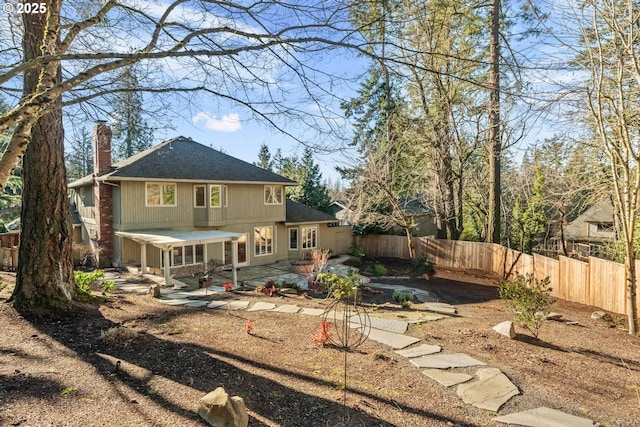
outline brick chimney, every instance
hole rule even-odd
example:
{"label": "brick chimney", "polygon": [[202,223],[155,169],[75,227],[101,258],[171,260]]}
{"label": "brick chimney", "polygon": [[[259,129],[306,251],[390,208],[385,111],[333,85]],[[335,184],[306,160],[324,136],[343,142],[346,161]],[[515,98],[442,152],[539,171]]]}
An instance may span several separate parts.
{"label": "brick chimney", "polygon": [[[113,195],[112,186],[104,182],[97,179],[94,182],[94,203],[97,239],[97,248],[94,247],[95,255],[99,267],[107,267],[112,266],[113,258],[114,233],[113,224]],[[94,151],[94,176],[97,178],[112,170],[111,163],[111,145],[112,131],[106,122],[102,121],[97,121],[93,131]]]}

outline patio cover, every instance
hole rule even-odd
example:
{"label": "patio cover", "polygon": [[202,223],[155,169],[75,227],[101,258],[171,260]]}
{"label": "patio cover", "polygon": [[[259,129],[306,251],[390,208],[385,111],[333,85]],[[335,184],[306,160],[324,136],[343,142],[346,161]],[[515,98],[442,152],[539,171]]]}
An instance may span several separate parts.
{"label": "patio cover", "polygon": [[132,231],[128,232],[120,231],[115,232],[116,235],[127,238],[139,243],[141,246],[141,256],[142,270],[146,271],[146,245],[150,244],[163,250],[164,264],[164,273],[165,281],[167,285],[171,283],[170,270],[169,253],[172,248],[176,246],[182,246],[192,244],[202,244],[231,241],[233,246],[232,255],[232,262],[233,280],[234,286],[237,286],[237,240],[244,234],[217,230],[175,230],[168,229],[164,230],[150,230]]}

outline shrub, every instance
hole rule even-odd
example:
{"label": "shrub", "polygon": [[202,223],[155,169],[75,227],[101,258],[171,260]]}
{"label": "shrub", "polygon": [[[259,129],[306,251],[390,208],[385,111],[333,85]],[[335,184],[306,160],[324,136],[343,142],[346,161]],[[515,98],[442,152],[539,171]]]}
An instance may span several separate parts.
{"label": "shrub", "polygon": [[364,246],[358,245],[351,245],[349,249],[349,254],[357,258],[361,258],[365,256],[365,250]]}
{"label": "shrub", "polygon": [[549,276],[541,280],[533,277],[529,274],[523,275],[516,273],[516,277],[511,280],[501,282],[498,289],[501,298],[506,308],[513,314],[515,319],[519,324],[527,329],[537,338],[541,325],[547,317],[550,311],[550,306],[556,301],[551,296],[552,289],[549,284]]}
{"label": "shrub", "polygon": [[393,300],[398,303],[402,305],[403,307],[406,306],[414,300],[414,296],[413,291],[409,290],[407,290],[395,289],[392,295]]}
{"label": "shrub", "polygon": [[387,276],[389,273],[388,269],[383,265],[381,264],[375,264],[374,269],[374,275],[377,276]]}
{"label": "shrub", "polygon": [[113,344],[121,344],[134,339],[138,335],[135,331],[122,326],[117,326],[101,332],[101,339],[106,342]]}
{"label": "shrub", "polygon": [[421,256],[414,259],[414,265],[417,269],[419,274],[433,274],[435,271],[435,264],[433,260],[427,256]]}
{"label": "shrub", "polygon": [[322,287],[326,289],[337,299],[342,299],[355,296],[358,288],[361,284],[358,274],[350,269],[347,277],[331,273],[323,273],[318,276],[318,281]]}
{"label": "shrub", "polygon": [[104,272],[100,270],[96,270],[91,272],[74,271],[74,281],[78,297],[81,300],[89,300],[93,299],[92,291],[94,287],[100,286],[104,291],[111,291],[115,289],[115,282],[102,280],[104,277]]}
{"label": "shrub", "polygon": [[323,320],[320,324],[318,328],[313,335],[313,341],[314,345],[323,346],[329,342],[333,335],[331,331],[332,323],[327,322]]}

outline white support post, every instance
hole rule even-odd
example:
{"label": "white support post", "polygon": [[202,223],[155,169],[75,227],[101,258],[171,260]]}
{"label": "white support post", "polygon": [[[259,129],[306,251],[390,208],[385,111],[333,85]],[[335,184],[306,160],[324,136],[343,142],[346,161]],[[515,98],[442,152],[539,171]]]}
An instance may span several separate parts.
{"label": "white support post", "polygon": [[165,285],[167,286],[171,286],[170,267],[170,255],[171,247],[170,247],[163,249],[164,267],[164,271]]}
{"label": "white support post", "polygon": [[234,239],[233,241],[232,239],[232,272],[233,282],[234,288],[238,286],[237,281],[237,271],[238,249],[238,241]]}
{"label": "white support post", "polygon": [[147,244],[145,243],[140,243],[140,248],[141,268],[141,273],[146,275],[147,271],[147,255],[146,248]]}

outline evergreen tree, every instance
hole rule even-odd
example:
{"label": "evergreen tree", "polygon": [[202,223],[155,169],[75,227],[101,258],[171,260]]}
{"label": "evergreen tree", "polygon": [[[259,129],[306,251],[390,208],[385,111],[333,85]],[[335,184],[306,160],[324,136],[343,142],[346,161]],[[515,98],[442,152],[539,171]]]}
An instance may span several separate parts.
{"label": "evergreen tree", "polygon": [[258,161],[253,164],[266,170],[273,171],[273,163],[270,152],[268,147],[265,143],[261,143],[260,150],[258,156]]}
{"label": "evergreen tree", "polygon": [[144,114],[143,101],[142,95],[137,90],[139,87],[137,72],[133,67],[128,67],[121,73],[119,78],[121,91],[114,97],[113,106],[113,113],[112,117],[113,121],[112,128],[114,143],[114,151],[112,155],[115,160],[122,160],[151,147],[153,139],[153,129],[149,126]]}
{"label": "evergreen tree", "polygon": [[302,170],[304,174],[304,178],[302,182],[300,195],[293,200],[324,212],[329,212],[329,206],[331,202],[327,188],[322,182],[322,175],[319,168],[319,165],[314,162],[312,155],[311,150],[306,148],[301,163]]}
{"label": "evergreen tree", "polygon": [[93,143],[91,133],[83,126],[74,136],[70,141],[70,145],[71,151],[66,155],[67,173],[68,179],[75,180],[93,173]]}
{"label": "evergreen tree", "polygon": [[513,210],[513,218],[512,231],[515,241],[519,242],[519,250],[524,253],[531,254],[533,248],[537,242],[537,238],[546,230],[547,224],[547,219],[544,208],[544,191],[545,179],[540,168],[536,168],[532,195],[526,203],[526,209],[522,210],[522,205],[520,200],[516,199]]}
{"label": "evergreen tree", "polygon": [[306,148],[301,159],[296,156],[283,156],[281,149],[277,149],[272,159],[268,147],[263,143],[260,149],[259,160],[255,165],[268,169],[264,165],[269,166],[268,170],[271,170],[280,175],[298,182],[299,186],[287,188],[286,196],[292,200],[314,208],[324,212],[329,212],[329,205],[331,201],[327,187],[322,182],[322,175],[319,168],[319,165],[314,162],[311,149]]}

